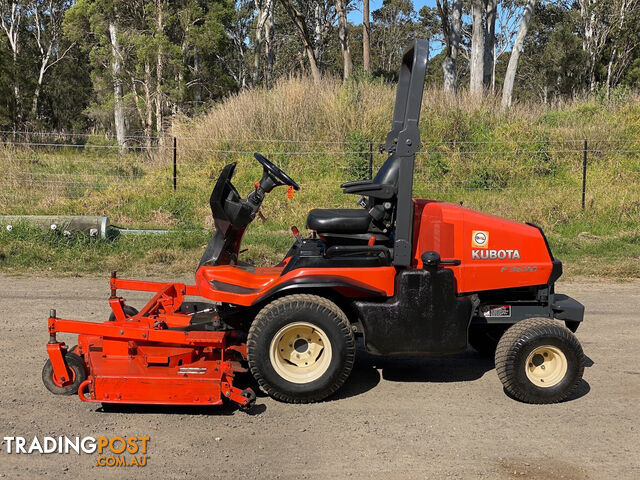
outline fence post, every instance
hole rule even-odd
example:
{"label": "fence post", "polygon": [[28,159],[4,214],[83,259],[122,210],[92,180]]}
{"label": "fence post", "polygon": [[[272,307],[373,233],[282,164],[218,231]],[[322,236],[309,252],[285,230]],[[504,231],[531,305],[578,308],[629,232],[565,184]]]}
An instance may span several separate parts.
{"label": "fence post", "polygon": [[369,146],[368,163],[368,175],[369,179],[372,179],[373,159],[373,142],[369,140],[368,148]]}
{"label": "fence post", "polygon": [[583,157],[583,170],[582,193],[582,200],[581,205],[583,211],[585,208],[586,183],[587,167],[587,158],[588,146],[587,139],[584,140]]}
{"label": "fence post", "polygon": [[174,193],[177,189],[177,138],[173,136],[173,187]]}

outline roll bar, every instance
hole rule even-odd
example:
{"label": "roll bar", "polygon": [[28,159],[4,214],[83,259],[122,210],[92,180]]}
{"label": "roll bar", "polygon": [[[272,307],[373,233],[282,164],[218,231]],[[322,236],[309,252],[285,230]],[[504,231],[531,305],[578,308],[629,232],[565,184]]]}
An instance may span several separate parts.
{"label": "roll bar", "polygon": [[420,134],[418,126],[422,102],[424,82],[429,52],[429,41],[422,39],[414,39],[404,52],[400,69],[392,126],[387,136],[385,148],[400,164],[398,180],[397,210],[393,255],[393,264],[397,266],[409,266],[412,261],[412,241],[413,209],[412,194],[415,154],[421,147]]}

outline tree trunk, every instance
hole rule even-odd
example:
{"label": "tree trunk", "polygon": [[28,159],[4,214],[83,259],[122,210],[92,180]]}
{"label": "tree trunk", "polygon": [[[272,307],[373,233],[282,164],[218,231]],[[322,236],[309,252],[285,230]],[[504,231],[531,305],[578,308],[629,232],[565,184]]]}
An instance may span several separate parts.
{"label": "tree trunk", "polygon": [[535,4],[535,0],[527,0],[523,13],[512,51],[510,57],[505,76],[501,104],[503,109],[509,108],[512,103],[512,96],[514,84],[519,58],[527,33],[533,10]]}
{"label": "tree trunk", "polygon": [[14,132],[17,131],[20,126],[22,119],[21,111],[20,90],[19,83],[17,77],[18,66],[17,65],[17,51],[13,51],[13,76],[14,104],[13,127]]}
{"label": "tree trunk", "polygon": [[484,56],[483,79],[483,85],[488,90],[491,84],[494,61],[495,31],[497,11],[497,0],[485,0],[486,14],[486,24],[484,44]]}
{"label": "tree trunk", "polygon": [[[11,4],[11,11],[9,15],[5,17],[5,12],[0,13],[0,24],[6,35],[12,52],[12,78],[14,98],[13,101],[13,129],[14,135],[20,126],[22,118],[21,112],[20,89],[17,76],[18,70],[18,57],[19,45],[20,24],[23,14],[22,5],[14,0]],[[4,20],[8,18],[8,22]]]}
{"label": "tree trunk", "polygon": [[162,107],[163,99],[162,87],[163,81],[163,73],[164,61],[162,48],[163,24],[163,0],[157,0],[157,15],[156,34],[159,38],[156,68],[156,81],[155,104],[156,130],[156,134],[160,137],[163,130],[163,111]]}
{"label": "tree trunk", "polygon": [[262,26],[258,25],[255,32],[254,55],[254,61],[252,77],[252,82],[253,86],[256,86],[258,82],[260,65],[260,60],[262,53]]}
{"label": "tree trunk", "polygon": [[144,82],[145,104],[145,118],[143,122],[146,140],[147,145],[151,146],[151,142],[153,123],[153,115],[152,86],[152,81],[151,66],[149,61],[145,61],[145,78]]}
{"label": "tree trunk", "polygon": [[114,21],[110,21],[108,26],[111,44],[111,68],[114,96],[114,119],[116,139],[122,151],[126,146],[126,138],[125,123],[122,99],[121,62],[120,58],[119,45],[117,37],[117,28]]}
{"label": "tree trunk", "polygon": [[304,50],[307,55],[311,72],[314,82],[319,83],[322,77],[321,73],[319,69],[317,60],[306,24],[304,16],[292,5],[291,0],[283,0],[284,6],[292,20],[296,26],[298,33],[303,45]]}
{"label": "tree trunk", "polygon": [[199,79],[194,86],[194,91],[193,96],[195,107],[199,107],[202,100],[202,92],[200,80],[200,56],[199,51],[197,47],[195,47],[193,63],[193,78]]}
{"label": "tree trunk", "polygon": [[497,66],[496,49],[495,43],[494,41],[494,46],[492,58],[492,62],[491,81],[491,93],[495,95],[496,74],[496,64]]}
{"label": "tree trunk", "polygon": [[275,60],[273,44],[273,33],[275,21],[275,14],[274,12],[275,0],[270,3],[270,8],[268,18],[265,24],[265,53],[266,61],[265,78],[267,86],[271,86],[271,81],[272,77],[274,60]]}
{"label": "tree trunk", "polygon": [[[441,25],[445,42],[445,57],[442,64],[444,85],[444,91],[451,95],[455,95],[456,89],[456,65],[457,47],[460,39],[454,33],[454,17],[450,18],[448,0],[436,0],[437,9],[441,20]],[[457,7],[457,15],[457,33],[459,37],[460,19],[460,13],[461,1],[458,0],[453,3],[454,12]]]}
{"label": "tree trunk", "polygon": [[455,92],[457,89],[457,63],[458,51],[460,46],[462,25],[462,0],[453,0],[452,3],[451,13],[452,17],[451,26],[451,57],[453,61],[454,67],[453,87]]}
{"label": "tree trunk", "polygon": [[470,92],[476,94],[481,94],[483,89],[484,57],[484,41],[485,37],[483,23],[484,0],[472,0],[472,42],[471,51],[470,74]]}
{"label": "tree trunk", "polygon": [[37,117],[38,105],[39,97],[43,82],[44,77],[51,55],[53,44],[50,44],[46,53],[41,60],[38,79],[34,92],[32,100],[31,118],[35,120]]}
{"label": "tree trunk", "polygon": [[254,0],[255,6],[258,11],[255,29],[254,56],[254,61],[252,77],[252,82],[253,86],[257,85],[259,77],[260,65],[260,60],[262,55],[263,31],[270,12],[272,0],[265,0],[264,2],[259,0]]}
{"label": "tree trunk", "polygon": [[371,72],[370,55],[370,4],[369,0],[363,0],[363,68],[365,72]]}
{"label": "tree trunk", "polygon": [[351,74],[352,70],[352,62],[348,35],[348,31],[346,9],[346,0],[336,0],[335,2],[336,10],[338,14],[338,32],[341,48],[343,60],[343,80],[347,80]]}

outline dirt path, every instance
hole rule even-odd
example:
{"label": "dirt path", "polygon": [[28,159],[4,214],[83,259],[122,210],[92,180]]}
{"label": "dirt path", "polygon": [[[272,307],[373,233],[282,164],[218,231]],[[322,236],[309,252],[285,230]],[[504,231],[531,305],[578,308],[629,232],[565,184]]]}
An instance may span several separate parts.
{"label": "dirt path", "polygon": [[[491,363],[471,352],[443,358],[379,360],[362,354],[348,383],[334,399],[315,405],[286,405],[261,396],[252,416],[226,407],[203,410],[139,409],[104,412],[98,404],[86,404],[73,397],[52,396],[43,386],[39,376],[46,357],[46,317],[53,306],[61,317],[102,321],[108,313],[106,280],[75,278],[57,280],[0,277],[0,436],[70,436],[150,436],[149,459],[146,468],[96,467],[96,455],[8,455],[4,444],[0,456],[0,478],[98,478],[302,478],[377,478],[598,479],[603,478],[640,479],[640,282],[622,284],[606,283],[560,284],[558,290],[576,297],[587,306],[586,320],[577,333],[590,360],[579,390],[570,401],[558,405],[535,406],[518,403],[505,395]],[[130,303],[139,306],[143,297],[129,296]]]}

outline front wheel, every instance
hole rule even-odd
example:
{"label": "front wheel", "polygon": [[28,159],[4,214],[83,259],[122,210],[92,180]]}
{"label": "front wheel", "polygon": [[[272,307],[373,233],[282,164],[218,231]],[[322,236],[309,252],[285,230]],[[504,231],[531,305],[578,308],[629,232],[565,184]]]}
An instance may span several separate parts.
{"label": "front wheel", "polygon": [[337,391],[349,376],[355,360],[355,340],[347,318],[337,305],[325,298],[313,295],[295,294],[278,299],[265,306],[257,315],[249,331],[247,343],[250,370],[264,391],[277,400],[292,403],[307,403],[322,400]]}
{"label": "front wheel", "polygon": [[574,390],[582,378],[585,360],[581,345],[573,333],[558,322],[550,319],[529,319],[518,322],[508,329],[498,343],[495,355],[496,371],[506,391],[515,398],[527,403],[544,404],[559,402],[567,398]]}

